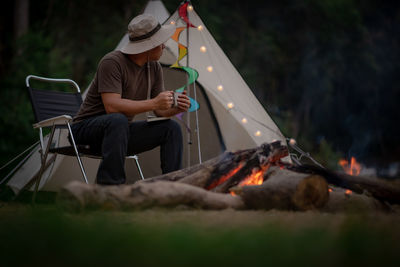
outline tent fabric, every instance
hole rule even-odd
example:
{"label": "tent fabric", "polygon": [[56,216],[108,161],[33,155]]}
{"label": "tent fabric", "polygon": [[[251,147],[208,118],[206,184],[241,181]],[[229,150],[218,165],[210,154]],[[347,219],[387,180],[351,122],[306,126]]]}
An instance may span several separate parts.
{"label": "tent fabric", "polygon": [[[198,124],[196,120],[196,111],[172,118],[181,124],[184,137],[184,159],[183,166],[187,167],[199,163],[200,157],[203,161],[217,156],[226,150],[232,151],[254,147],[275,140],[280,140],[286,144],[285,138],[212,36],[201,19],[194,10],[187,12],[187,19],[195,26],[200,28],[191,27],[187,35],[186,22],[179,17],[178,10],[171,17],[162,2],[158,0],[151,0],[147,4],[143,12],[154,15],[162,23],[175,23],[177,27],[184,27],[181,34],[176,35],[177,40],[168,40],[161,60],[165,81],[166,90],[176,90],[188,84],[188,75],[183,69],[169,67],[177,61],[179,54],[179,44],[187,48],[187,54],[179,62],[180,66],[188,66],[196,70],[199,75],[197,81],[186,87],[190,97],[194,98],[195,91],[199,108],[197,112]],[[58,155],[44,174],[38,189],[48,191],[57,191],[64,185],[73,180],[81,181],[82,177],[75,157]],[[36,151],[14,175],[7,184],[17,193],[36,175],[40,167],[40,159],[39,146]],[[159,148],[138,155],[145,178],[161,174],[159,155]],[[100,159],[82,158],[87,174],[89,183],[94,183]],[[127,159],[125,165],[127,177],[127,183],[133,183],[140,178],[133,160]],[[57,129],[55,141],[59,146],[68,145],[67,130]],[[129,41],[126,34],[117,45],[116,50]],[[144,119],[143,115],[134,119]]]}

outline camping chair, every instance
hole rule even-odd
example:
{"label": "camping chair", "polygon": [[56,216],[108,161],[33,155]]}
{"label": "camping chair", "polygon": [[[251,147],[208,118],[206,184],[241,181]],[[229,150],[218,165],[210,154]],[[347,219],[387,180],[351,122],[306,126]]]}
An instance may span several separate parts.
{"label": "camping chair", "polygon": [[[76,145],[70,125],[72,118],[78,111],[82,102],[82,98],[79,86],[73,80],[67,79],[55,79],[31,75],[26,77],[26,85],[28,89],[35,117],[36,123],[32,125],[35,129],[39,128],[40,141],[41,165],[36,181],[33,200],[38,190],[42,175],[46,169],[47,157],[49,153],[60,154],[71,156],[76,156],[84,181],[88,184],[86,173],[83,164],[81,160],[81,156],[96,158],[101,158],[101,155],[97,155],[90,151],[90,146]],[[49,83],[64,83],[72,85],[76,89],[76,93],[36,89],[32,88],[29,83],[31,79]],[[72,146],[56,147],[52,144],[53,139],[56,128],[68,128],[69,136],[69,140]],[[46,147],[44,143],[43,129],[47,127],[51,127],[50,136]],[[138,159],[137,155],[127,157],[135,160],[137,168],[142,180],[144,177]]]}

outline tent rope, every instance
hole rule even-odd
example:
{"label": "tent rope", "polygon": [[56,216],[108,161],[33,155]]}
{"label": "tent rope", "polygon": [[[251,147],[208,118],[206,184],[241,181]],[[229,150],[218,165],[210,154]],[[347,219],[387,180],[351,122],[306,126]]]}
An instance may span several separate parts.
{"label": "tent rope", "polygon": [[[12,159],[0,168],[0,171],[7,167],[9,165],[17,159],[19,158],[28,151],[30,150],[40,142],[38,141],[37,141],[28,148]],[[0,183],[1,185],[1,181]]]}

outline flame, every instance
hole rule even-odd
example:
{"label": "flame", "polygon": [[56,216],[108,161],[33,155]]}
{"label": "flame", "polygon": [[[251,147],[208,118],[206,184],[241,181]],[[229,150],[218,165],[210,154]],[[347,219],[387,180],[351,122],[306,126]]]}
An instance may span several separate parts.
{"label": "flame", "polygon": [[215,181],[209,185],[209,186],[205,189],[210,190],[225,182],[226,181],[238,172],[244,165],[243,163],[240,163],[237,167],[229,172],[225,175],[220,178],[219,180]]}
{"label": "flame", "polygon": [[239,186],[254,185],[261,185],[263,182],[263,176],[264,170],[262,169],[258,171],[255,171],[253,170],[252,174],[247,177],[241,182],[240,181]]}
{"label": "flame", "polygon": [[[251,175],[248,176],[239,183],[238,186],[259,185],[261,185],[262,184],[264,179],[263,176],[264,172],[268,169],[269,166],[267,166],[259,170],[253,170]],[[236,196],[236,194],[232,191],[229,193],[233,196]]]}
{"label": "flame", "polygon": [[330,187],[328,190],[329,192],[333,192],[333,191]]}
{"label": "flame", "polygon": [[347,189],[345,192],[346,195],[351,195],[352,193],[352,191]]}
{"label": "flame", "polygon": [[343,159],[339,160],[339,164],[347,174],[356,176],[360,174],[361,169],[361,165],[358,163],[354,157],[351,157],[350,164],[349,163],[347,160]]}

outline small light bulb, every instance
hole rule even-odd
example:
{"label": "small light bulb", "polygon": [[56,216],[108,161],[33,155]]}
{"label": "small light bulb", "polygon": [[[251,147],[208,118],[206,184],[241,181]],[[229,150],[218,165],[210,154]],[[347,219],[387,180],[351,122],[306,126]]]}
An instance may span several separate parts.
{"label": "small light bulb", "polygon": [[296,145],[296,140],[292,138],[289,140],[289,144],[293,146]]}
{"label": "small light bulb", "polygon": [[192,11],[193,10],[193,6],[192,5],[188,5],[187,9],[188,11]]}
{"label": "small light bulb", "polygon": [[231,102],[230,101],[227,105],[228,108],[231,109],[234,107],[234,104]]}
{"label": "small light bulb", "polygon": [[205,46],[201,46],[200,49],[201,52],[205,53],[207,49],[206,48]]}
{"label": "small light bulb", "polygon": [[211,72],[213,71],[213,67],[212,66],[208,66],[207,69],[210,73]]}
{"label": "small light bulb", "polygon": [[246,118],[243,118],[242,121],[243,124],[246,124],[248,122]]}
{"label": "small light bulb", "polygon": [[255,134],[255,136],[259,136],[257,137],[261,136],[261,132],[260,131],[256,131]]}
{"label": "small light bulb", "polygon": [[170,23],[171,25],[175,25],[175,21],[171,21]]}
{"label": "small light bulb", "polygon": [[224,91],[222,90],[224,89],[222,85],[220,85],[216,88],[220,91]]}
{"label": "small light bulb", "polygon": [[196,28],[200,31],[201,31],[205,28],[201,25],[200,25]]}

